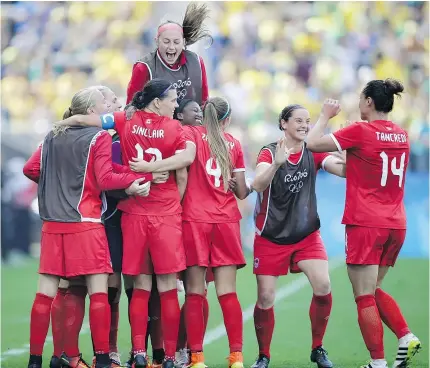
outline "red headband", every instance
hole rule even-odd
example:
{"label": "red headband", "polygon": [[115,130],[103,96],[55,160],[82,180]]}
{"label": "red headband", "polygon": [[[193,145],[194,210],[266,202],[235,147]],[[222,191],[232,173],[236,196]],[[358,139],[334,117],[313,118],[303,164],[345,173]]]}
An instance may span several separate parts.
{"label": "red headband", "polygon": [[175,23],[166,23],[158,28],[157,38],[159,37],[161,33],[167,30],[175,30],[180,31],[180,32],[183,36],[183,28],[179,25]]}

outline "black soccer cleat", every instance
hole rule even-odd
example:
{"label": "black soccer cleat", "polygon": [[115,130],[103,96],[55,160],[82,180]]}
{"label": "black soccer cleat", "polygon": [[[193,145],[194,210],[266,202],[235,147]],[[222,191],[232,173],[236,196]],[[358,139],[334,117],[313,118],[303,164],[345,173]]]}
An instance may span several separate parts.
{"label": "black soccer cleat", "polygon": [[54,355],[51,358],[49,366],[49,368],[62,368],[62,366],[61,359],[58,357]]}
{"label": "black soccer cleat", "polygon": [[132,368],[133,363],[134,359],[134,355],[133,351],[130,351],[130,355],[128,360],[125,364],[125,368]]}
{"label": "black soccer cleat", "polygon": [[328,359],[328,352],[321,346],[318,347],[312,350],[310,358],[311,362],[313,362],[317,364],[318,368],[331,368],[333,367],[333,363]]}
{"label": "black soccer cleat", "polygon": [[132,368],[147,368],[148,363],[147,360],[146,356],[142,355],[143,354],[139,354],[134,356]]}
{"label": "black soccer cleat", "polygon": [[152,352],[152,359],[153,359],[152,363],[157,365],[161,365],[163,362],[165,358],[165,352],[163,348],[159,349],[154,349]]}
{"label": "black soccer cleat", "polygon": [[165,359],[162,364],[162,368],[175,368],[175,365],[173,360],[169,359]]}
{"label": "black soccer cleat", "polygon": [[263,354],[259,354],[258,358],[257,359],[253,365],[250,367],[255,368],[268,368],[270,362],[270,358]]}
{"label": "black soccer cleat", "polygon": [[36,355],[30,355],[28,364],[28,368],[42,368],[42,356]]}

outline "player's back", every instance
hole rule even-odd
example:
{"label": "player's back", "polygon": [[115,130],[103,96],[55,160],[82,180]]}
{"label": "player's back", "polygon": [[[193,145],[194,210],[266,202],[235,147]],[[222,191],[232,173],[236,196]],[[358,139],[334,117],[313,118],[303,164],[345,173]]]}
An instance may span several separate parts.
{"label": "player's back", "polygon": [[[208,140],[207,129],[203,126],[185,126],[186,135],[186,139],[195,143],[196,147],[196,157],[193,163],[189,168],[187,188],[183,201],[183,219],[189,221],[213,223],[234,222],[238,221],[241,217],[234,194],[230,191],[225,192],[224,187],[224,179],[221,174],[221,169],[211,153]],[[241,171],[245,171],[242,151],[240,143],[234,137],[227,133],[223,133],[228,144],[232,166],[231,173]]]}
{"label": "player's back", "polygon": [[[132,116],[131,120],[125,121],[121,124],[116,123],[121,140],[122,161],[126,163],[136,157],[142,159],[149,161],[152,159],[159,160],[165,159],[174,155],[185,148],[185,141],[181,125],[178,121],[165,117],[156,114],[139,111]],[[118,204],[118,208],[125,212],[146,215],[169,215],[181,212],[180,199],[174,173],[171,173],[166,183],[152,185],[148,198],[132,197]],[[115,113],[115,121],[117,121],[117,113]],[[124,113],[118,113],[124,117]]]}
{"label": "player's back", "polygon": [[359,132],[361,140],[360,146],[348,150],[346,170],[347,186],[347,192],[345,208],[344,223],[375,227],[406,229],[406,216],[403,202],[404,192],[405,176],[409,160],[410,147],[407,133],[397,125],[390,121],[379,120],[368,123],[358,123],[360,127]]}

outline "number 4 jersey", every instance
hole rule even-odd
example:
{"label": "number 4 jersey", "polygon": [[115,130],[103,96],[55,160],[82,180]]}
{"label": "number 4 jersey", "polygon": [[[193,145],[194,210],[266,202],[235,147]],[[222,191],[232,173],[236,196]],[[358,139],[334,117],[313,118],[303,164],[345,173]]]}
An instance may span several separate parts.
{"label": "number 4 jersey", "polygon": [[[240,220],[241,216],[235,196],[231,191],[224,192],[224,179],[221,175],[221,170],[217,162],[213,158],[210,151],[206,128],[202,126],[183,126],[187,141],[192,141],[196,146],[196,156],[195,160],[189,169],[187,187],[183,202],[183,221],[211,223],[223,223],[236,222]],[[232,166],[232,173],[237,172],[245,172],[245,167],[242,149],[239,141],[227,133],[223,133],[229,147]]]}
{"label": "number 4 jersey", "polygon": [[[125,112],[117,112],[103,116],[102,121],[114,118],[114,127],[120,136],[122,160],[125,165],[135,157],[150,161],[151,159],[160,160],[170,157],[184,150],[186,145],[184,132],[179,122],[175,120],[155,114],[141,111],[137,111],[129,121],[125,120]],[[171,173],[169,178],[166,183],[160,184],[151,184],[150,192],[148,197],[133,196],[119,203],[118,208],[127,213],[143,215],[166,216],[181,213],[180,197],[176,182],[174,173]]]}
{"label": "number 4 jersey", "polygon": [[358,122],[336,132],[331,135],[339,151],[347,150],[346,179],[347,183],[345,209],[342,224],[394,229],[406,229],[406,215],[403,201],[404,195],[405,174],[409,160],[410,147],[407,133],[391,121],[378,120],[368,123]]}

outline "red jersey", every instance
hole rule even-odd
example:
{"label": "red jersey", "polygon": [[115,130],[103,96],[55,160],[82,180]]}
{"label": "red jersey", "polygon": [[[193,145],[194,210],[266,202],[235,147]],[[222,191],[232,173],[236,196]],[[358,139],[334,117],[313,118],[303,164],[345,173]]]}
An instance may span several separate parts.
{"label": "red jersey", "polygon": [[[257,159],[257,167],[260,164],[273,164],[273,158],[270,149],[266,148],[262,149]],[[313,153],[314,160],[317,171],[321,168],[324,169],[324,165],[326,161],[326,159],[330,157],[330,155],[326,153]],[[297,164],[301,158],[303,153],[303,149],[299,152],[290,154],[288,161],[293,164]]]}
{"label": "red jersey", "polygon": [[409,160],[410,147],[407,133],[391,121],[377,120],[369,123],[359,122],[331,134],[331,136],[339,150],[347,150],[346,181],[347,185],[346,192],[345,209],[342,224],[395,229],[406,229],[406,215],[403,201],[404,193],[405,174]]}
{"label": "red jersey", "polygon": [[[235,196],[231,191],[224,192],[224,183],[220,168],[212,157],[207,138],[207,132],[205,127],[201,126],[184,126],[187,141],[193,142],[196,146],[196,156],[195,160],[189,169],[187,187],[183,202],[183,220],[187,221],[211,223],[221,223],[236,222],[240,220],[241,216]],[[238,172],[245,171],[244,159],[242,149],[239,141],[229,134],[224,132],[224,136],[228,143],[230,151],[232,166],[232,172]]]}
{"label": "red jersey", "polygon": [[[185,149],[186,144],[184,132],[181,125],[178,121],[152,113],[148,113],[143,111],[137,111],[130,120],[126,120],[125,112],[116,112],[113,114],[115,127],[120,137],[121,143],[122,161],[126,163],[136,157],[149,161],[153,158],[160,160],[168,158]],[[180,197],[174,174],[171,174],[166,183],[160,184],[152,184],[148,197],[131,197],[119,203],[118,208],[124,212],[142,215],[148,215],[163,216],[181,213]]]}

